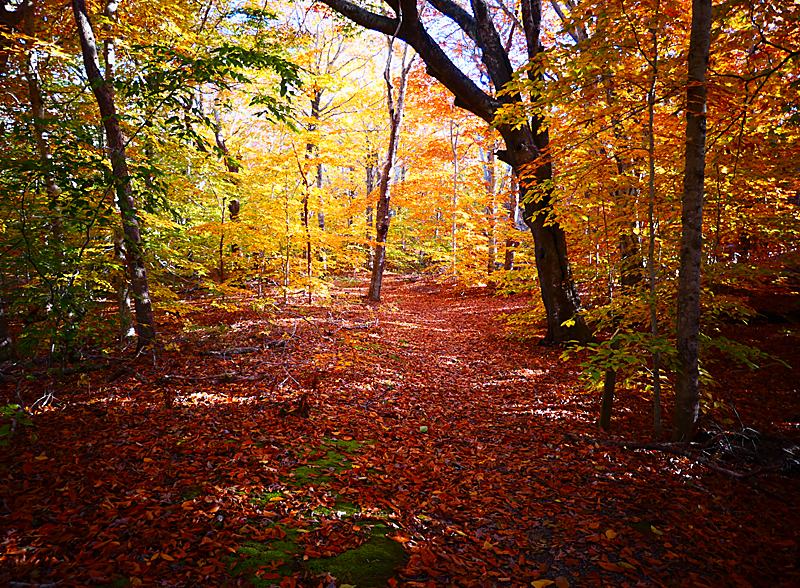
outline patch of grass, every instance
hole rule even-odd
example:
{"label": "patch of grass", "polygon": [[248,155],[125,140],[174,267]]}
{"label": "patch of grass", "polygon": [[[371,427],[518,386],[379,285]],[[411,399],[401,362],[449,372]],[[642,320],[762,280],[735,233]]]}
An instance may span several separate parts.
{"label": "patch of grass", "polygon": [[286,538],[265,544],[256,542],[252,542],[240,547],[239,552],[244,558],[233,566],[231,572],[235,575],[243,575],[255,587],[268,587],[276,583],[274,579],[261,579],[256,575],[259,570],[267,570],[271,573],[287,577],[302,569],[317,575],[328,573],[343,583],[351,584],[362,588],[375,588],[385,586],[390,578],[395,577],[395,570],[408,560],[403,546],[386,536],[392,529],[382,521],[371,525],[364,525],[371,537],[363,544],[333,557],[301,559],[303,551],[296,541],[299,534],[296,530],[285,529],[287,534]]}
{"label": "patch of grass", "polygon": [[200,496],[202,492],[199,488],[195,487],[189,487],[182,489],[180,496],[182,502],[183,501],[192,500]]}
{"label": "patch of grass", "polygon": [[289,541],[275,541],[268,544],[253,543],[242,546],[238,550],[245,558],[234,565],[231,571],[235,575],[244,574],[254,587],[267,587],[275,584],[274,580],[268,580],[256,577],[253,573],[260,569],[264,568],[285,577],[291,576],[294,572],[293,557],[299,553],[299,548],[296,543]]}

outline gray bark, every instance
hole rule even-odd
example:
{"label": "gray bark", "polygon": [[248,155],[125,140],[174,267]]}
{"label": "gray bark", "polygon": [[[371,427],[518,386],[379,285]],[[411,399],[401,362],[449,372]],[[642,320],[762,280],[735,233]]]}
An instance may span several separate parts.
{"label": "gray bark", "polygon": [[84,63],[88,79],[97,102],[103,122],[121,216],[126,248],[127,263],[133,292],[139,348],[154,341],[156,335],[147,275],[144,259],[142,238],[136,211],[136,202],[131,185],[126,153],[125,142],[117,116],[114,98],[110,87],[102,77],[100,70],[95,36],[87,13],[85,0],[72,0],[73,11],[81,44]]}
{"label": "gray bark", "polygon": [[680,256],[677,310],[676,341],[678,368],[675,389],[675,410],[673,440],[685,440],[692,434],[699,412],[699,369],[700,289],[702,242],[702,216],[705,169],[706,115],[706,72],[709,60],[711,28],[711,0],[692,0],[692,20],[688,61],[688,83],[687,88],[685,168],[682,201],[682,234]]}
{"label": "gray bark", "polygon": [[[131,303],[131,289],[126,269],[125,238],[122,227],[118,225],[114,229],[114,258],[120,269],[115,270],[112,280],[115,289],[118,307],[119,327],[119,338],[122,343],[134,337],[135,333]],[[104,43],[105,79],[110,82],[115,78],[116,64],[116,43],[114,35],[108,35]],[[108,0],[105,7],[104,14],[111,22],[116,22],[118,4],[117,0]],[[107,22],[103,28],[106,33],[112,31],[112,25]],[[110,89],[112,96],[114,95],[113,85]]]}
{"label": "gray bark", "polygon": [[391,66],[394,36],[389,41],[387,64],[384,74],[387,87],[387,100],[390,119],[390,134],[386,160],[379,180],[379,194],[375,215],[376,237],[372,267],[371,281],[367,296],[368,300],[380,302],[383,275],[386,263],[386,244],[390,222],[391,176],[395,158],[399,143],[399,133],[403,115],[404,104],[408,74],[414,59],[413,57],[406,64],[407,45],[404,49],[401,64],[401,73],[396,103],[394,101],[394,91],[391,79]]}
{"label": "gray bark", "polygon": [[0,361],[12,360],[16,358],[16,354],[12,338],[7,319],[5,307],[2,297],[0,297]]}

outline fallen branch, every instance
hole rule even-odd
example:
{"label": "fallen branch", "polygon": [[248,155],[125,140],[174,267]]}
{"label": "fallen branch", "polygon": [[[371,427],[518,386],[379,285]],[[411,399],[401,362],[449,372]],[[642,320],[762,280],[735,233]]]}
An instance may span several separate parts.
{"label": "fallen branch", "polygon": [[167,383],[173,381],[213,381],[225,383],[247,381],[251,382],[256,381],[260,381],[270,376],[270,373],[264,373],[248,375],[229,373],[224,373],[216,374],[205,376],[195,376],[163,375],[156,380],[162,383]]}
{"label": "fallen branch", "polygon": [[711,470],[738,480],[744,481],[762,474],[774,472],[780,470],[782,464],[758,467],[746,472],[741,472],[720,466],[704,456],[694,454],[709,447],[708,443],[699,444],[671,443],[643,442],[618,441],[602,440],[590,438],[582,438],[572,435],[567,435],[566,438],[573,441],[580,441],[607,446],[638,450],[660,451],[689,459]]}
{"label": "fallen branch", "polygon": [[220,351],[211,351],[206,353],[209,355],[224,356],[235,355],[239,355],[256,353],[262,350],[258,347],[234,347],[236,348],[231,348]]}

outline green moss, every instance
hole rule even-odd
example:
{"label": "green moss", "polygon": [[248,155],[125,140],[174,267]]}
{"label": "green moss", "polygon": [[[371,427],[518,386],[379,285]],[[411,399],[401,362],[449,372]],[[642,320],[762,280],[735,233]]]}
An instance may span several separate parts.
{"label": "green moss", "polygon": [[313,514],[331,516],[335,515],[341,518],[346,517],[350,517],[357,513],[361,513],[361,508],[353,503],[345,500],[336,500],[333,507],[318,507],[312,510]]}
{"label": "green moss", "polygon": [[[330,483],[333,479],[332,474],[351,469],[350,459],[346,454],[331,448],[323,456],[313,460],[309,460],[307,464],[296,467],[290,475],[290,479],[298,485],[313,484],[317,485]],[[358,452],[363,443],[353,440],[349,441],[325,438],[320,446],[316,448],[310,448],[310,452],[318,452],[326,447],[334,447],[352,454]]]}
{"label": "green moss", "polygon": [[[240,561],[232,562],[232,574],[245,576],[254,587],[266,587],[276,584],[275,580],[260,579],[255,575],[261,568],[285,576],[302,571],[318,574],[330,573],[342,583],[355,585],[361,588],[384,586],[395,574],[395,569],[406,561],[406,553],[401,545],[387,537],[390,527],[379,519],[359,521],[359,525],[369,534],[368,540],[360,546],[346,551],[334,557],[302,559],[305,550],[299,540],[301,532],[291,526],[278,525],[286,534],[284,538],[268,543],[250,542],[239,548]],[[349,456],[360,451],[365,442],[352,440],[324,438],[319,445],[306,447],[304,452],[312,458],[293,470],[285,481],[293,487],[308,485],[323,486],[333,480],[333,474],[349,469],[351,465]],[[310,504],[304,513],[311,518],[306,521],[312,523],[318,517],[323,518],[334,517],[346,520],[361,512],[360,506],[333,493],[335,500],[333,506],[312,508]],[[263,492],[251,494],[250,499],[254,504],[267,505],[273,499],[285,496],[285,492]]]}
{"label": "green moss", "polygon": [[283,497],[283,492],[263,492],[261,493],[255,493],[251,494],[249,498],[251,503],[260,505],[265,506],[273,501],[270,499],[276,498]]}
{"label": "green moss", "polygon": [[312,559],[307,562],[307,568],[316,574],[329,573],[343,583],[353,584],[359,588],[375,588],[385,586],[390,578],[395,577],[395,570],[405,562],[407,557],[402,545],[385,536],[389,529],[384,525],[376,525],[373,529],[373,536],[364,544],[354,549],[348,550],[335,557]]}

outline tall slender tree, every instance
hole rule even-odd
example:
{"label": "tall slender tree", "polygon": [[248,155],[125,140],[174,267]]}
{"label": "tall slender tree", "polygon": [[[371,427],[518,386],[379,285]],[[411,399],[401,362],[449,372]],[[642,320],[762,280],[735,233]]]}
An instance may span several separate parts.
{"label": "tall slender tree", "polygon": [[133,294],[138,338],[137,345],[138,349],[154,341],[156,334],[140,227],[137,215],[136,202],[131,183],[126,152],[126,142],[119,124],[114,97],[110,86],[101,74],[95,35],[88,17],[85,0],[72,0],[72,6],[82,50],[83,60],[89,83],[97,101],[105,131],[109,156],[112,166],[113,179],[121,214],[121,220],[126,243],[126,254]]}
{"label": "tall slender tree", "polygon": [[392,61],[394,49],[394,42],[397,37],[395,33],[389,38],[387,64],[384,72],[387,94],[387,103],[390,120],[390,132],[386,160],[380,175],[378,200],[375,213],[376,241],[374,251],[370,286],[368,291],[367,298],[372,301],[380,301],[383,275],[386,263],[386,244],[390,221],[391,178],[400,137],[399,133],[403,115],[405,97],[409,72],[413,64],[415,55],[406,61],[408,46],[404,46],[400,66],[400,77],[398,85],[396,99],[392,75]]}
{"label": "tall slender tree", "polygon": [[692,20],[688,58],[688,82],[686,94],[686,133],[685,166],[682,202],[682,230],[677,309],[676,342],[678,365],[675,387],[675,410],[673,440],[684,440],[691,434],[698,416],[699,404],[699,367],[700,287],[702,250],[702,223],[705,170],[706,114],[707,93],[706,80],[710,49],[712,0],[692,0]]}

